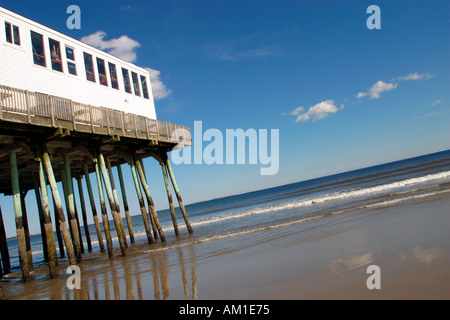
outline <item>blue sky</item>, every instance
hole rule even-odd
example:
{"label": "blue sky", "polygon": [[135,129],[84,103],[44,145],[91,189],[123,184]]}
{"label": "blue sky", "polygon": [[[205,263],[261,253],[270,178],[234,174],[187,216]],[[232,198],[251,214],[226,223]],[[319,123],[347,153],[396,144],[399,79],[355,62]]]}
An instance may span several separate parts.
{"label": "blue sky", "polygon": [[[280,129],[280,167],[276,176],[260,176],[259,165],[185,165],[173,166],[185,202],[190,203],[289,183],[443,150],[450,149],[449,24],[450,1],[442,1],[298,1],[90,1],[8,1],[0,1],[0,5],[78,39],[89,36],[93,44],[127,57],[138,65],[152,69],[158,119],[192,127],[195,120],[202,120],[204,129]],[[152,158],[144,162],[152,180],[151,189],[157,208],[168,208],[160,166]],[[81,7],[81,30],[68,30],[66,9],[71,3]],[[373,3],[381,8],[381,29],[368,30],[366,8]],[[126,180],[133,189],[126,169]]]}

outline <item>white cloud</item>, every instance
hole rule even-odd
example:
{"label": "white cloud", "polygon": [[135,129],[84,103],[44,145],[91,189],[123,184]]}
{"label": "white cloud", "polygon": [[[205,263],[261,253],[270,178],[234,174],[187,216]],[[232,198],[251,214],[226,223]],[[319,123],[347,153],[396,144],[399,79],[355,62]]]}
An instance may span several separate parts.
{"label": "white cloud", "polygon": [[123,35],[116,39],[104,40],[106,36],[106,32],[102,31],[98,31],[94,33],[86,36],[83,36],[80,40],[83,42],[105,51],[117,57],[127,61],[132,62],[136,61],[137,57],[135,50],[140,47],[140,43],[132,39],[125,35]]}
{"label": "white cloud", "polygon": [[387,83],[380,80],[374,84],[368,92],[359,92],[356,97],[359,98],[363,97],[368,95],[370,99],[376,99],[380,98],[380,94],[385,91],[389,91],[397,87],[398,85],[399,84]]}
{"label": "white cloud", "polygon": [[439,99],[435,101],[430,105],[433,106],[434,106],[443,102],[443,101]]}
{"label": "white cloud", "polygon": [[[103,31],[98,31],[94,33],[83,37],[80,40],[99,49],[103,50],[117,57],[130,62],[133,62],[137,60],[137,55],[135,50],[141,46],[139,42],[124,35],[116,39],[104,40],[107,34]],[[163,99],[171,94],[171,90],[167,88],[161,79],[161,72],[152,68],[144,68],[150,72],[150,80],[154,99],[157,100]],[[130,5],[123,9],[131,9]]]}
{"label": "white cloud", "polygon": [[422,119],[431,117],[443,114],[449,113],[450,111],[450,110],[445,110],[443,111],[430,113],[425,115],[414,118],[414,120]]}
{"label": "white cloud", "polygon": [[224,45],[222,46],[218,45],[215,46],[209,46],[204,48],[204,50],[207,54],[215,59],[225,61],[237,61],[248,60],[261,59],[269,57],[278,55],[280,50],[270,46],[263,46],[255,48],[241,50],[232,46]]}
{"label": "white cloud", "polygon": [[420,74],[416,72],[415,73],[411,73],[405,76],[394,78],[392,81],[400,80],[404,81],[415,80],[430,79],[434,77],[434,75],[428,74]]}
{"label": "white cloud", "polygon": [[292,115],[297,116],[302,112],[304,111],[304,107],[300,106],[298,107],[292,111],[288,113],[281,113],[284,115]]}
{"label": "white cloud", "polygon": [[216,60],[227,61],[232,61],[253,60],[266,58],[279,55],[283,52],[277,45],[267,44],[268,38],[262,38],[258,35],[250,35],[241,38],[210,44],[203,47],[204,53]]}
{"label": "white cloud", "polygon": [[135,11],[136,9],[135,7],[130,4],[126,5],[125,5],[121,7],[122,10],[129,11]]}
{"label": "white cloud", "polygon": [[373,84],[368,92],[361,92],[357,93],[356,98],[359,99],[365,96],[369,96],[370,99],[376,99],[380,98],[380,94],[385,91],[389,91],[396,88],[399,84],[394,82],[403,81],[430,79],[436,76],[431,74],[425,73],[420,74],[416,72],[414,73],[409,73],[408,75],[394,78],[391,81],[391,83],[387,83],[380,80]]}
{"label": "white cloud", "polygon": [[154,99],[157,100],[163,99],[170,95],[172,91],[165,86],[160,77],[160,71],[150,68],[144,68],[149,71],[150,75],[150,80]]}
{"label": "white cloud", "polygon": [[360,98],[368,95],[368,93],[360,92],[359,92],[356,97],[359,99]]}
{"label": "white cloud", "polygon": [[291,112],[286,114],[293,115],[297,116],[296,122],[304,122],[310,120],[314,121],[322,119],[326,117],[330,114],[335,113],[340,110],[344,108],[344,105],[341,105],[340,108],[336,106],[333,100],[325,100],[315,105],[310,107],[306,113],[300,114],[304,111],[304,107],[298,107]]}
{"label": "white cloud", "polygon": [[218,56],[219,60],[232,60],[236,61],[250,59],[259,59],[277,55],[278,53],[276,50],[269,46],[262,46],[262,47],[246,50],[230,52],[223,52]]}

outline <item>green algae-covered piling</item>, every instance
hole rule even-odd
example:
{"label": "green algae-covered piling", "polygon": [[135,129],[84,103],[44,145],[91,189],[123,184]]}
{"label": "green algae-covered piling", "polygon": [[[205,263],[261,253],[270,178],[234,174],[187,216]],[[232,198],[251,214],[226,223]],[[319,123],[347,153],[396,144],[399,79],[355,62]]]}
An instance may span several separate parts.
{"label": "green algae-covered piling", "polygon": [[[139,183],[137,172],[136,168],[133,161],[131,161],[130,164],[131,171],[139,203],[142,216],[146,233],[148,243],[151,244],[153,243],[153,238],[151,233],[150,226],[144,200],[143,197]],[[155,236],[156,238],[156,233]]]}
{"label": "green algae-covered piling", "polygon": [[123,204],[124,204],[124,208],[130,239],[131,244],[135,243],[134,236],[129,208],[127,199],[126,190],[123,178],[121,167],[121,165],[117,165],[118,176],[121,189]]}
{"label": "green algae-covered piling", "polygon": [[18,246],[19,254],[19,260],[21,265],[22,271],[22,277],[24,282],[30,280],[30,267],[27,252],[25,234],[23,223],[23,216],[22,211],[21,196],[19,184],[19,175],[17,167],[17,156],[15,150],[9,154],[11,176],[11,180],[13,200],[14,205],[16,228]]}
{"label": "green algae-covered piling", "polygon": [[99,166],[102,176],[110,206],[111,211],[115,225],[119,241],[120,249],[121,249],[121,253],[124,257],[126,254],[126,248],[124,236],[122,232],[121,224],[120,219],[120,212],[118,212],[114,199],[112,188],[107,170],[105,163],[104,157],[102,153],[98,153],[98,158],[97,158]]}
{"label": "green algae-covered piling", "polygon": [[96,161],[95,164],[96,175],[98,188],[99,197],[102,215],[102,219],[105,236],[107,245],[108,254],[109,258],[113,256],[113,248],[112,241],[107,213],[106,203],[105,202],[102,183],[100,170],[98,161]]}
{"label": "green algae-covered piling", "polygon": [[175,233],[177,237],[179,234],[178,226],[177,224],[174,206],[171,193],[170,188],[166,166],[164,162],[162,162],[161,165],[162,170],[165,184],[166,191],[168,199],[169,205],[170,210]]}
{"label": "green algae-covered piling", "polygon": [[89,173],[87,164],[84,164],[83,168],[85,177],[86,185],[88,192],[91,209],[95,226],[99,245],[100,249],[101,252],[105,252],[105,251],[102,234],[101,231],[98,217],[94,198]]}
{"label": "green algae-covered piling", "polygon": [[48,260],[49,266],[49,271],[52,278],[56,276],[56,272],[55,270],[57,263],[56,245],[54,236],[52,223],[50,213],[48,196],[47,189],[47,178],[46,180],[44,165],[41,160],[41,158],[39,155],[39,177],[40,191],[37,185],[35,189],[36,193],[36,197],[39,197],[38,201],[42,210],[43,223],[44,223],[45,242],[46,255]]}
{"label": "green algae-covered piling", "polygon": [[137,156],[135,151],[132,152],[132,157],[139,175],[141,183],[147,198],[149,205],[149,210],[157,228],[160,240],[163,242],[165,241],[165,237],[157,215],[156,211],[149,189],[146,178],[143,171],[143,166],[141,161]]}
{"label": "green algae-covered piling", "polygon": [[45,169],[51,189],[55,206],[55,211],[57,212],[59,220],[59,224],[63,238],[69,261],[71,265],[76,265],[77,261],[72,243],[70,237],[61,201],[58,190],[57,185],[52,166],[50,157],[47,150],[43,150],[42,157],[44,164]]}
{"label": "green algae-covered piling", "polygon": [[80,176],[76,178],[77,182],[80,200],[80,203],[82,211],[82,216],[85,233],[86,240],[87,240],[88,251],[92,253],[92,247],[89,229],[87,218],[86,207],[85,203],[84,194],[81,178]]}
{"label": "green algae-covered piling", "polygon": [[169,175],[171,179],[176,195],[182,214],[185,221],[185,223],[189,233],[193,233],[193,231],[188,218],[178,187],[175,178],[174,174],[172,170],[170,162],[168,158],[167,153],[164,153],[162,156],[167,167]]}

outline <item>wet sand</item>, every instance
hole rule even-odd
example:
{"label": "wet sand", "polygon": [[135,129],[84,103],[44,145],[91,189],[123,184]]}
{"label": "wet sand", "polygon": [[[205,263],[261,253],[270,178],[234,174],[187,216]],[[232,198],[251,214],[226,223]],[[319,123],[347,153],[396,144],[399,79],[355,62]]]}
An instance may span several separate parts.
{"label": "wet sand", "polygon": [[[219,299],[450,299],[450,196],[441,196],[433,199],[416,199],[390,206],[369,208],[333,215],[319,219],[211,241],[197,239],[193,236],[184,235],[177,241],[174,237],[165,244],[158,244],[152,248],[142,243],[129,247],[127,257],[122,257],[116,252],[116,258],[108,259],[106,254],[90,253],[83,255],[84,261],[81,265],[81,290],[69,290],[66,285],[68,276],[65,269],[68,265],[65,260],[60,263],[57,279],[48,279],[45,266],[41,266],[34,271],[34,281],[23,284],[17,274],[3,280],[3,289],[6,299]],[[365,284],[370,274],[366,273],[368,265],[377,265],[380,269],[381,289],[369,290]]]}

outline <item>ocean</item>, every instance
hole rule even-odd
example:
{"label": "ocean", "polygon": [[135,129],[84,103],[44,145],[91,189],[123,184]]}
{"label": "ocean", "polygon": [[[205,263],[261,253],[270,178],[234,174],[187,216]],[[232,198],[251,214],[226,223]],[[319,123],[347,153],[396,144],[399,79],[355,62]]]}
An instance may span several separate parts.
{"label": "ocean", "polygon": [[[323,219],[331,215],[344,214],[354,210],[389,205],[412,199],[427,198],[450,192],[450,150],[440,152],[388,163],[281,186],[188,205],[186,209],[194,231],[194,235],[188,235],[180,210],[176,207],[180,237],[175,237],[169,210],[159,210],[158,215],[168,242],[164,244],[158,242],[150,246],[146,244],[146,236],[141,214],[132,213],[132,224],[137,246],[141,246],[147,250],[165,250],[169,248],[254,233],[269,229],[280,228],[317,219]],[[34,266],[44,263],[41,235],[31,235],[31,244],[33,255]],[[8,242],[12,271],[20,271],[16,238],[9,238]],[[89,227],[94,254],[100,252],[96,235],[95,227],[92,223]],[[115,248],[119,248],[113,221],[110,225]],[[82,238],[87,253],[86,238]]]}

